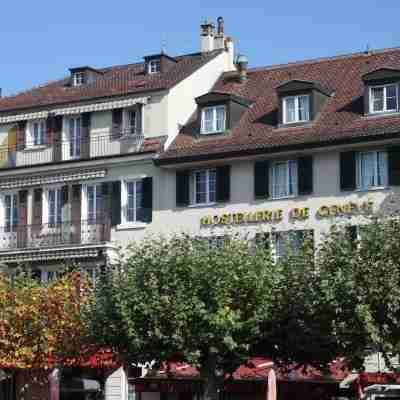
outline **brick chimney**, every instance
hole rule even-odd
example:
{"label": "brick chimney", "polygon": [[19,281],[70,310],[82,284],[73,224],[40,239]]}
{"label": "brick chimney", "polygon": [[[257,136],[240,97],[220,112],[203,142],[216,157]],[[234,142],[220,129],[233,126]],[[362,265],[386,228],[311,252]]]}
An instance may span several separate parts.
{"label": "brick chimney", "polygon": [[210,19],[208,19],[202,24],[201,25],[201,52],[204,53],[209,52],[214,50],[214,35],[215,27],[213,23]]}

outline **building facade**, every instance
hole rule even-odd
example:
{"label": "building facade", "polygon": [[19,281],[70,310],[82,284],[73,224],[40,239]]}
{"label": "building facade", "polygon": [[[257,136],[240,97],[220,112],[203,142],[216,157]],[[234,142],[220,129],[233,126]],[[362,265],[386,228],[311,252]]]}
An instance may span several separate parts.
{"label": "building facade", "polygon": [[[201,52],[175,57],[162,53],[144,57],[144,62],[101,69],[88,67],[72,68],[67,78],[0,100],[0,262],[11,268],[21,263],[29,264],[44,281],[51,280],[66,259],[79,263],[90,271],[111,259],[118,246],[151,235],[185,233],[206,238],[217,245],[233,233],[244,233],[270,244],[277,258],[283,255],[289,245],[298,246],[306,235],[311,235],[316,245],[333,224],[344,224],[355,238],[360,224],[367,223],[370,215],[397,214],[399,207],[400,165],[400,49],[390,49],[249,69],[246,58],[241,55],[234,64],[233,41],[225,35],[223,19],[219,19],[217,29],[208,21],[201,26]],[[107,400],[124,400],[128,398],[127,376],[119,369],[106,381]],[[160,395],[153,392],[150,397],[158,400]]]}

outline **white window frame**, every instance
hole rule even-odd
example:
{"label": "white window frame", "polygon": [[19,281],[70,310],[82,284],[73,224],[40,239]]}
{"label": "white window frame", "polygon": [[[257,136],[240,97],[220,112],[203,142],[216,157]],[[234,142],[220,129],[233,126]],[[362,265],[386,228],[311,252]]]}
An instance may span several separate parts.
{"label": "white window frame", "polygon": [[[291,159],[289,160],[280,160],[272,162],[269,173],[270,173],[269,179],[270,183],[270,188],[269,186],[270,194],[270,199],[281,199],[290,198],[298,196],[298,164],[296,159]],[[274,183],[276,171],[275,167],[279,164],[286,164],[286,169],[287,173],[286,180],[286,195],[277,195],[275,192],[275,187]],[[290,178],[290,170],[289,166],[292,162],[293,166],[293,178],[292,176],[293,193],[289,193],[289,188],[291,179]]]}
{"label": "white window frame", "polygon": [[[65,122],[64,126],[65,128],[65,143],[67,143],[66,150],[64,155],[64,159],[80,159],[82,151],[81,147],[82,129],[82,115],[75,115],[65,118]],[[70,126],[71,120],[74,120],[73,138],[72,140]],[[79,143],[76,137],[78,137],[77,133],[77,126],[78,126],[77,122],[79,119]],[[74,151],[71,156],[71,145],[73,140],[75,142],[73,147]],[[79,148],[79,155],[77,152],[77,148]],[[64,151],[64,145],[63,148]]]}
{"label": "white window frame", "polygon": [[[19,224],[19,214],[18,193],[16,192],[9,192],[2,194],[2,209],[3,207],[2,214],[3,219],[2,224],[4,232],[5,233],[15,233],[17,228]],[[10,218],[10,224],[9,229],[7,232],[6,229],[7,217],[6,212],[7,214],[6,203],[6,196],[10,196],[11,197]],[[17,220],[13,222],[14,200],[15,197],[16,203],[15,207],[16,207],[17,212]]]}
{"label": "white window frame", "polygon": [[[58,224],[62,224],[64,221],[63,215],[62,198],[62,186],[57,186],[53,187],[48,187],[43,190],[43,210],[42,214],[43,226],[48,229],[51,228],[51,229],[56,228]],[[49,197],[50,197],[49,193],[54,190],[56,194],[55,195],[55,220],[54,225],[50,226],[50,201]],[[60,196],[61,206],[60,212],[61,214],[61,222],[57,222],[57,196]]]}
{"label": "white window frame", "polygon": [[[122,190],[121,197],[123,203],[121,209],[121,219],[122,225],[128,225],[138,226],[145,223],[142,221],[138,220],[138,207],[136,206],[137,198],[137,184],[144,180],[140,178],[135,179],[128,179],[123,181],[121,186]],[[129,204],[128,193],[128,185],[134,184],[133,203],[134,201],[133,216],[133,220],[128,220],[128,208]],[[143,191],[142,194],[143,197]]]}
{"label": "white window frame", "polygon": [[[227,110],[226,105],[218,105],[214,106],[211,106],[202,108],[201,113],[201,133],[204,134],[211,134],[224,132],[226,130],[226,126]],[[212,130],[206,130],[206,124],[205,119],[206,111],[210,111],[208,110],[212,110],[213,116],[212,122],[213,126],[212,125]],[[219,109],[223,109],[224,111],[224,118],[223,125],[221,129],[217,129],[217,110]]]}
{"label": "white window frame", "polygon": [[75,72],[73,75],[73,86],[77,87],[81,86],[85,84],[85,80],[86,76],[85,72]]}
{"label": "white window frame", "polygon": [[[371,151],[361,151],[356,153],[356,184],[357,190],[370,190],[386,188],[388,185],[388,176],[389,172],[388,163],[388,156],[387,151],[373,150]],[[361,155],[365,154],[373,154],[374,159],[373,172],[374,184],[370,186],[366,187],[362,186],[362,178],[361,173],[362,175],[361,164]],[[377,185],[378,179],[378,153],[384,154],[386,159],[386,163],[385,170],[383,173],[382,179],[383,181],[381,185]]]}
{"label": "white window frame", "polygon": [[[143,132],[143,116],[139,119],[141,122],[142,126],[138,127],[138,118],[138,114],[143,112],[143,107],[139,107],[135,106],[137,107],[132,107],[124,109],[123,112],[123,131],[126,135],[127,136],[134,136],[142,132]],[[135,120],[135,128],[134,132],[131,132],[130,117],[129,119],[131,111],[136,113]]]}
{"label": "white window frame", "polygon": [[[399,88],[398,84],[392,83],[390,84],[378,85],[370,86],[369,91],[369,112],[372,114],[378,114],[387,113],[398,112],[399,110]],[[394,86],[396,90],[396,108],[394,109],[387,109],[387,96],[386,94],[388,85],[389,86]],[[383,109],[381,110],[374,110],[373,93],[373,89],[380,89],[378,88],[383,88]]]}
{"label": "white window frame", "polygon": [[160,73],[161,71],[161,60],[159,59],[153,59],[148,62],[148,72],[149,74],[153,74]]}
{"label": "white window frame", "polygon": [[[306,122],[310,121],[311,116],[310,115],[311,112],[310,107],[310,95],[297,95],[295,96],[288,96],[284,97],[282,102],[283,104],[283,117],[282,119],[284,124],[292,124],[297,123]],[[308,119],[300,119],[299,114],[300,116],[299,98],[300,98],[303,97],[307,98],[308,104]],[[295,119],[292,121],[288,121],[287,118],[287,101],[291,99],[295,99],[294,100]]]}
{"label": "white window frame", "polygon": [[[83,197],[86,204],[86,209],[84,214],[82,214],[86,216],[86,224],[99,224],[98,217],[103,211],[102,207],[104,199],[103,200],[102,183],[94,183],[92,184],[88,184],[83,187],[85,192]],[[89,187],[93,188],[93,196],[94,194],[93,203],[93,208],[94,218],[90,218],[89,212]],[[97,204],[98,198],[100,196],[100,205]],[[98,191],[100,191],[100,195],[98,197]]]}
{"label": "white window frame", "polygon": [[57,279],[58,277],[58,273],[57,271],[49,270],[40,270],[41,274],[41,283],[43,284],[47,284]]}
{"label": "white window frame", "polygon": [[[46,120],[44,119],[36,119],[38,120],[33,120],[28,122],[26,132],[26,146],[27,148],[31,148],[40,147],[45,145],[46,125]],[[35,143],[35,139],[34,128],[35,124],[37,124],[42,127],[41,128],[41,142],[36,144]]]}
{"label": "white window frame", "polygon": [[[211,193],[210,188],[210,177],[212,172],[216,174],[216,168],[210,168],[208,169],[201,169],[195,170],[191,172],[190,181],[190,187],[191,185],[190,191],[191,195],[190,204],[193,206],[207,205],[211,205],[216,203],[216,199],[211,201],[210,196]],[[203,173],[204,171],[206,174],[206,202],[197,202],[197,185],[196,178],[198,173]],[[217,183],[215,182],[215,199],[217,194],[217,186],[216,188]],[[216,181],[216,177],[215,180]]]}

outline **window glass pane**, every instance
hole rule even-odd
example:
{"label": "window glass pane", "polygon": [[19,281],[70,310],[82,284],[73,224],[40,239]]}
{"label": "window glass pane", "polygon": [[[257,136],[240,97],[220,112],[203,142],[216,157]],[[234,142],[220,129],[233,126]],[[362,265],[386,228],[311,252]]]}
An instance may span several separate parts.
{"label": "window glass pane", "polygon": [[216,131],[219,132],[224,131],[225,129],[225,107],[223,106],[219,106],[221,107],[216,107]]}
{"label": "window glass pane", "polygon": [[389,111],[397,110],[397,95],[396,86],[394,85],[388,85],[390,86],[386,86],[386,110]]}
{"label": "window glass pane", "polygon": [[128,125],[129,132],[127,133],[131,134],[135,134],[136,132],[136,111],[134,110],[130,110],[129,113],[128,117],[129,121],[129,127]]}
{"label": "window glass pane", "polygon": [[49,219],[49,224],[54,224],[55,222],[55,190],[49,190],[48,194],[48,198],[49,216],[48,221]]}
{"label": "window glass pane", "polygon": [[285,118],[284,122],[288,123],[297,121],[296,120],[295,109],[295,99],[293,96],[292,98],[288,98],[284,99],[285,103]]}
{"label": "window glass pane", "polygon": [[361,188],[367,188],[371,187],[375,185],[374,175],[374,164],[375,158],[373,152],[368,153],[360,153],[359,157],[360,179],[360,184]]}
{"label": "window glass pane", "polygon": [[307,121],[310,119],[309,112],[309,96],[299,96],[298,99],[298,103],[299,107],[298,111],[299,115],[299,121]]}
{"label": "window glass pane", "polygon": [[216,170],[209,170],[209,181],[208,185],[209,189],[209,197],[208,201],[211,202],[215,202],[216,200]]}
{"label": "window glass pane", "polygon": [[387,157],[387,153],[385,152],[377,152],[377,185],[380,186],[386,186],[388,181],[388,177],[387,176],[388,172]]}
{"label": "window glass pane", "polygon": [[203,171],[199,171],[195,173],[195,184],[196,194],[195,203],[199,204],[208,202],[207,201],[207,171],[205,170]]}
{"label": "window glass pane", "polygon": [[384,90],[383,86],[378,88],[372,88],[371,92],[372,100],[372,104],[373,110],[374,112],[383,111],[384,107]]}
{"label": "window glass pane", "polygon": [[75,139],[75,143],[76,149],[75,156],[80,156],[81,135],[81,118],[77,118],[76,121],[75,126],[76,134]]}
{"label": "window glass pane", "polygon": [[213,110],[212,108],[208,108],[203,110],[203,132],[213,132],[213,113],[214,115]]}
{"label": "window glass pane", "polygon": [[276,256],[278,259],[284,257],[286,253],[286,249],[287,235],[284,233],[277,233],[275,237],[275,252]]}
{"label": "window glass pane", "polygon": [[88,207],[88,218],[89,222],[91,222],[95,220],[95,202],[94,193],[95,189],[93,186],[89,186],[87,187]]}
{"label": "window glass pane", "polygon": [[273,184],[272,190],[274,198],[284,197],[288,195],[288,165],[285,161],[281,163],[277,163],[273,165],[273,179],[272,186]]}
{"label": "window glass pane", "polygon": [[288,162],[288,188],[287,193],[288,191],[288,195],[293,195],[296,193],[297,185],[297,163],[295,160],[291,160],[289,161]]}

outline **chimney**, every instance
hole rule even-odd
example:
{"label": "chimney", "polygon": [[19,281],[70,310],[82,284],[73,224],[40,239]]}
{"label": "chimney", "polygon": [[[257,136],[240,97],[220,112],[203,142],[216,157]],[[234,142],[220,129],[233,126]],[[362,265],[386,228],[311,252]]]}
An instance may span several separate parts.
{"label": "chimney", "polygon": [[246,56],[244,55],[238,55],[236,62],[237,67],[239,74],[239,81],[241,82],[245,82],[247,79],[247,74],[248,60]]}
{"label": "chimney", "polygon": [[214,33],[215,27],[211,20],[207,19],[201,26],[201,52],[204,53],[209,52],[214,50]]}
{"label": "chimney", "polygon": [[225,43],[224,24],[224,20],[222,16],[219,16],[217,20],[217,34],[215,35],[214,44],[214,48],[215,50],[220,49],[225,49]]}

